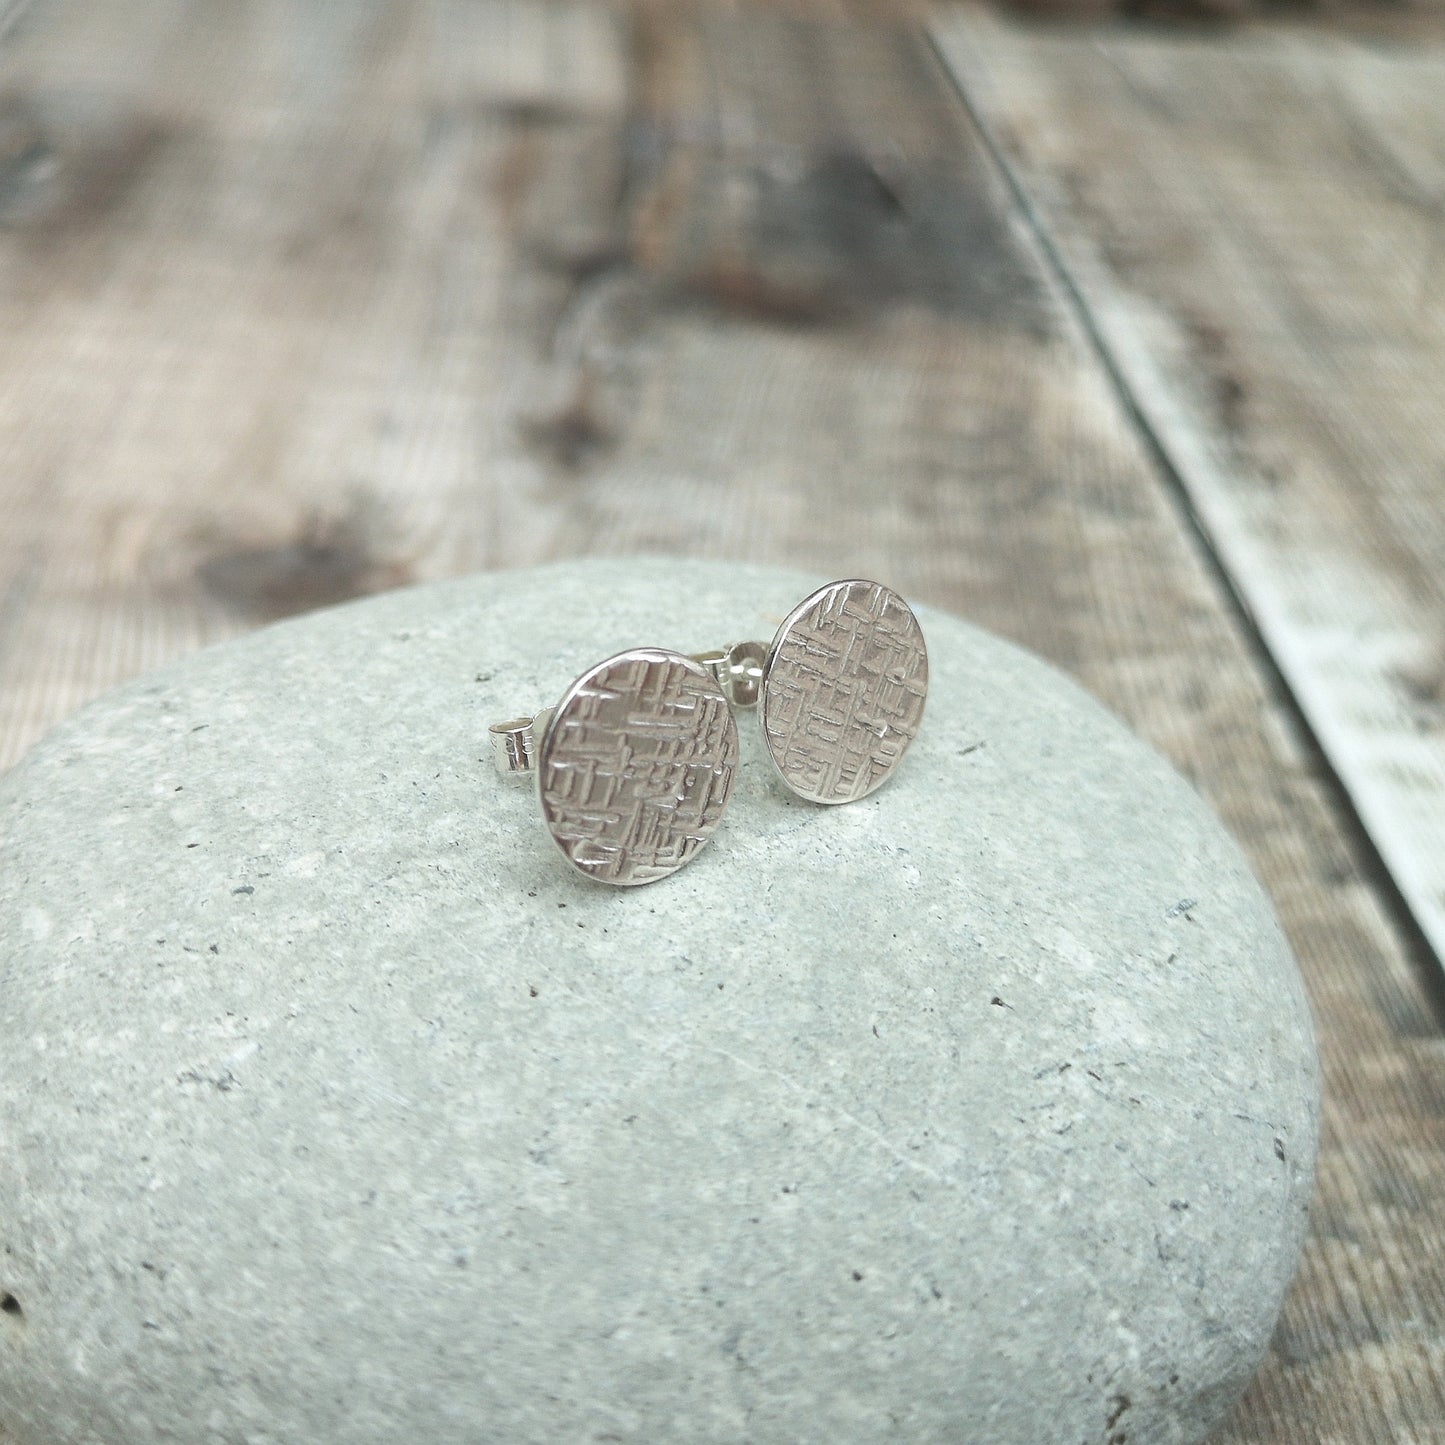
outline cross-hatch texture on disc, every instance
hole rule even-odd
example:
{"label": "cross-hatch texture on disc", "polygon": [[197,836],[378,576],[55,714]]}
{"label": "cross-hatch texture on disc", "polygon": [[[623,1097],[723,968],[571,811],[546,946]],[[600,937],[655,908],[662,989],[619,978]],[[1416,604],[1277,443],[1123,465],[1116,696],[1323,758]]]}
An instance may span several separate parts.
{"label": "cross-hatch texture on disc", "polygon": [[820,803],[842,803],[862,798],[885,780],[916,735],[922,716],[928,681],[927,655],[919,624],[905,601],[890,589],[872,582],[851,581],[832,584],[804,600],[785,621],[770,651],[761,705],[764,736],[780,774],[800,795]]}
{"label": "cross-hatch texture on disc", "polygon": [[685,864],[705,843],[722,819],[738,770],[738,739],[731,709],[713,678],[680,655],[642,648],[610,659],[585,673],[566,693],[546,730],[540,757],[540,788],[543,813],[552,835],[570,862],[593,878],[619,885],[643,884],[663,877]]}

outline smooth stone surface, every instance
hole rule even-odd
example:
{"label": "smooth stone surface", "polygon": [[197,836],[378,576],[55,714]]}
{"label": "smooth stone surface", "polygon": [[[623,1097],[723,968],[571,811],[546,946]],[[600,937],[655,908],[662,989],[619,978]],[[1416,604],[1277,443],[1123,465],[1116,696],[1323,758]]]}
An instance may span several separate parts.
{"label": "smooth stone surface", "polygon": [[188,660],[94,703],[0,782],[0,1296],[0,1424],[16,1445],[364,1445],[557,1442],[1114,1442],[1194,1442],[1224,1415],[1262,1354],[1300,1244],[1314,1151],[1318,1077],[1302,988],[1265,899],[1222,830],[1183,782],[1072,685],[1030,656],[923,608],[932,672],[927,720],[895,778],[859,804],[820,808],[786,794],[745,718],[741,780],[714,842],[677,876],[635,891],[590,884],[555,854],[530,793],[490,771],[486,724],[553,701],[585,666],[636,643],[695,650],[770,630],[817,579],[758,569],[652,560],[579,564],[405,591],[284,624]]}

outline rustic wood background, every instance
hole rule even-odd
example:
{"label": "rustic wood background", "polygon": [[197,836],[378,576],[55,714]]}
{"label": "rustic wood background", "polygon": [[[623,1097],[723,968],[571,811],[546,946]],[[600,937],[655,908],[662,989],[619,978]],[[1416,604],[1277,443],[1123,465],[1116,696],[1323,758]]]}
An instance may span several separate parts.
{"label": "rustic wood background", "polygon": [[1218,31],[1042,26],[965,4],[576,0],[0,0],[0,766],[102,688],[191,649],[307,608],[407,582],[588,552],[744,557],[880,578],[1025,643],[1073,673],[1187,772],[1243,842],[1293,938],[1318,1015],[1328,1101],[1313,1236],[1265,1367],[1222,1438],[1232,1442],[1445,1442],[1445,653],[1445,30],[1441,7],[1338,13]]}

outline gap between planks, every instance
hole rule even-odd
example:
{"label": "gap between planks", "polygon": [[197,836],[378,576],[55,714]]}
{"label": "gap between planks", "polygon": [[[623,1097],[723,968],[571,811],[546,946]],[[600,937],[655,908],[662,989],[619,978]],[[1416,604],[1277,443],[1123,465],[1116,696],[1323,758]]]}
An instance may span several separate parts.
{"label": "gap between planks", "polygon": [[[1445,507],[1439,500],[1441,367],[1445,362],[1445,306],[1427,290],[1412,303],[1391,269],[1420,249],[1419,226],[1434,224],[1421,271],[1445,230],[1445,113],[1426,99],[1445,85],[1445,52],[1375,53],[1328,35],[1252,33],[1216,41],[1084,31],[1073,48],[965,5],[937,11],[932,29],[936,44],[1116,385],[1156,452],[1270,670],[1278,676],[1352,815],[1372,872],[1445,1015],[1445,596]],[[1256,140],[1274,114],[1291,149],[1281,157]],[[1394,380],[1388,403],[1375,378],[1381,369]],[[1379,253],[1378,265],[1364,265],[1361,246]]]}

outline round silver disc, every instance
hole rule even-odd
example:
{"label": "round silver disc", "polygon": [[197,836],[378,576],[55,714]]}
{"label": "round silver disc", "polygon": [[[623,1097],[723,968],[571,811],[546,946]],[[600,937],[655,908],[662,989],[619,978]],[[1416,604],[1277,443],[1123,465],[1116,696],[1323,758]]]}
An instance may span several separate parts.
{"label": "round silver disc", "polygon": [[542,812],[550,833],[570,863],[590,877],[614,885],[631,886],[655,881],[681,868],[701,849],[721,822],[738,770],[738,735],[730,706],[715,680],[690,658],[662,649],[633,649],[593,666],[569,687],[547,723],[539,749],[538,770]]}
{"label": "round silver disc", "polygon": [[773,641],[765,666],[760,707],[763,734],[781,778],[798,794],[818,803],[844,803],[864,797],[888,778],[917,733],[923,713],[928,681],[927,653],[919,624],[908,604],[893,590],[871,581],[851,580],[831,584],[808,597],[787,616]]}

